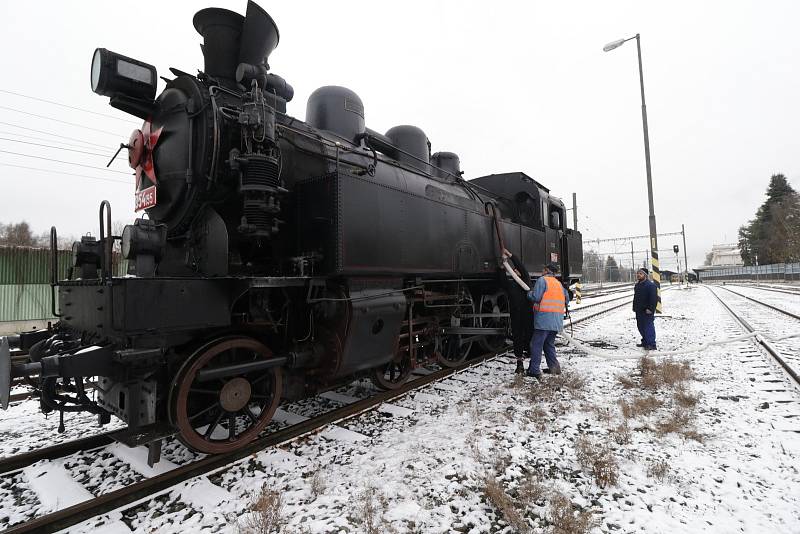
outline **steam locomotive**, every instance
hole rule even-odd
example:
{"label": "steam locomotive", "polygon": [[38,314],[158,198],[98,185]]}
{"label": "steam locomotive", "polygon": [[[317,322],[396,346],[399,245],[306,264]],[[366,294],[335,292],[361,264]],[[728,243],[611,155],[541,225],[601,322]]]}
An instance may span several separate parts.
{"label": "steam locomotive", "polygon": [[[245,16],[219,8],[202,9],[192,19],[203,40],[204,69],[195,75],[173,69],[164,90],[156,96],[157,72],[153,66],[101,48],[95,52],[90,73],[93,92],[110,98],[110,105],[145,121],[122,146],[135,173],[136,210],[147,214],[112,236],[110,204],[101,203],[99,238],[85,237],[74,244],[69,279],[53,280],[53,312],[60,320],[48,331],[23,333],[11,343],[29,354],[26,363],[12,364],[7,341],[0,352],[0,402],[7,407],[11,380],[25,376],[37,385],[43,412],[64,412],[85,411],[97,414],[102,425],[116,415],[130,428],[127,444],[148,443],[157,456],[160,437],[175,434],[194,451],[219,454],[243,446],[266,428],[282,399],[298,399],[366,375],[381,389],[400,388],[414,368],[436,362],[447,367],[461,364],[475,347],[493,351],[506,345],[509,302],[497,283],[500,239],[537,276],[546,262],[559,262],[565,284],[580,278],[582,258],[581,234],[565,227],[565,205],[538,182],[519,171],[464,180],[456,153],[431,151],[431,143],[420,128],[401,124],[381,134],[365,126],[365,107],[355,91],[335,86],[320,87],[308,98],[305,122],[285,114],[294,88],[270,70],[267,60],[279,41],[278,27],[266,12],[250,0]],[[127,275],[115,275],[115,243],[127,264]]]}

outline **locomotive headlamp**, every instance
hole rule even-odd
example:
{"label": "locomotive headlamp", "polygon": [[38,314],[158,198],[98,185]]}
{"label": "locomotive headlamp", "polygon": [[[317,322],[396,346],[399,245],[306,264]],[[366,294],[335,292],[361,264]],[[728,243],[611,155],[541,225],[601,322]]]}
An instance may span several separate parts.
{"label": "locomotive headlamp", "polygon": [[141,254],[152,255],[156,260],[160,260],[165,243],[164,226],[155,224],[154,222],[146,219],[136,219],[133,225],[125,225],[122,236],[122,256],[127,259],[132,259]]}
{"label": "locomotive headlamp", "polygon": [[154,276],[156,264],[160,261],[163,254],[166,242],[166,226],[142,218],[134,220],[134,225],[126,225],[122,234],[122,254],[125,259],[132,260],[133,273],[140,277]]}
{"label": "locomotive headlamp", "polygon": [[111,97],[119,95],[140,99],[151,100],[156,96],[157,72],[155,67],[145,63],[113,52],[103,48],[97,48],[94,54],[91,69],[91,85],[94,92],[100,95]]}

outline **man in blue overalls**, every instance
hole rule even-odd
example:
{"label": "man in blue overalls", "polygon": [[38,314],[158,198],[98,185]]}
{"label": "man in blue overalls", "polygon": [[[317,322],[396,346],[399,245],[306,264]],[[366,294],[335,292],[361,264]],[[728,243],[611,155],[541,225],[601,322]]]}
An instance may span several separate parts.
{"label": "man in blue overalls", "polygon": [[528,299],[533,303],[534,319],[534,331],[531,343],[531,357],[527,375],[540,380],[542,372],[540,367],[543,349],[548,367],[547,372],[554,374],[561,374],[560,366],[556,356],[555,345],[555,338],[558,332],[563,331],[563,320],[567,305],[572,296],[555,276],[560,270],[558,263],[549,263],[544,267],[543,274],[536,282],[532,291],[528,292]]}
{"label": "man in blue overalls", "polygon": [[637,282],[634,288],[633,310],[636,316],[637,327],[641,337],[641,343],[637,344],[638,347],[642,347],[646,350],[657,350],[656,343],[656,334],[654,324],[654,320],[657,301],[657,289],[655,283],[648,279],[648,271],[644,268],[640,268],[637,272]]}

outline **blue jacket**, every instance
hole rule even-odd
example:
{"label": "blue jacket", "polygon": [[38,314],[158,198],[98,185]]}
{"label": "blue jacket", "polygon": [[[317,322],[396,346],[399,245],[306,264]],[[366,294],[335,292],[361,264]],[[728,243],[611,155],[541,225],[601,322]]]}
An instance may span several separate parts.
{"label": "blue jacket", "polygon": [[[563,330],[563,314],[554,312],[546,312],[536,311],[534,314],[534,330],[541,330],[556,331],[558,332]],[[543,277],[536,280],[533,290],[528,292],[528,299],[533,303],[540,303],[547,288],[547,284]],[[565,307],[570,302],[571,296],[569,292],[562,286],[565,298]]]}
{"label": "blue jacket", "polygon": [[634,288],[633,311],[639,314],[643,314],[648,309],[651,313],[651,314],[655,312],[657,301],[657,289],[655,283],[648,279],[636,283]]}

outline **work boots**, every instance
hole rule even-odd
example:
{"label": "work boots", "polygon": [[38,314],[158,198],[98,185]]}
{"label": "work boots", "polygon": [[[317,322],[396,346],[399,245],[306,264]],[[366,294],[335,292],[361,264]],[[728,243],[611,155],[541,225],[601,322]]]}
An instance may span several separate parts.
{"label": "work boots", "polygon": [[517,359],[515,374],[523,374],[525,373],[525,369],[524,364],[522,359]]}

